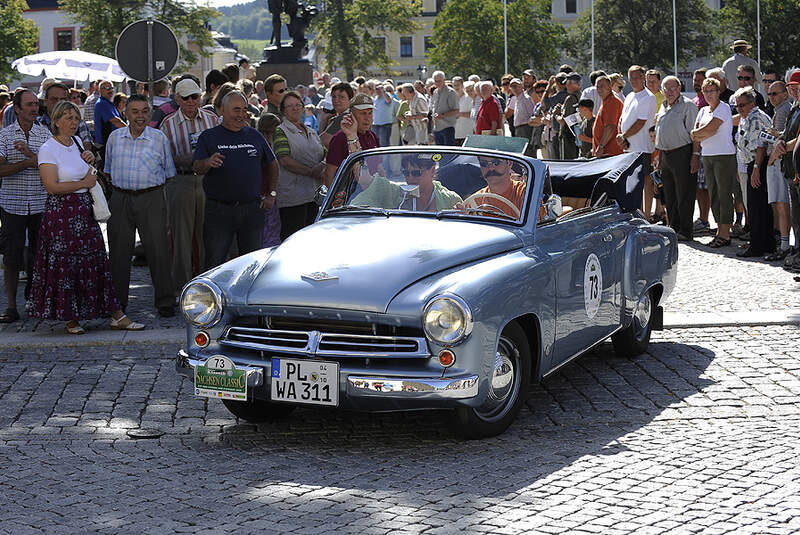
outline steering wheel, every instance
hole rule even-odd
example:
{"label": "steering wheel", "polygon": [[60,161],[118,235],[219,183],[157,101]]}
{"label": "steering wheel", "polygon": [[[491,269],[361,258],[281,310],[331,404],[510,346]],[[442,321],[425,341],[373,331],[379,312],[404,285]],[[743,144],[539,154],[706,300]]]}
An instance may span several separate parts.
{"label": "steering wheel", "polygon": [[471,195],[463,201],[464,206],[471,208],[482,208],[489,206],[501,212],[505,215],[510,215],[504,210],[492,205],[484,204],[478,205],[476,199],[480,198],[485,199],[489,198],[498,200],[510,208],[513,215],[516,219],[519,219],[521,212],[510,200],[500,195],[492,193],[482,193],[478,192]]}

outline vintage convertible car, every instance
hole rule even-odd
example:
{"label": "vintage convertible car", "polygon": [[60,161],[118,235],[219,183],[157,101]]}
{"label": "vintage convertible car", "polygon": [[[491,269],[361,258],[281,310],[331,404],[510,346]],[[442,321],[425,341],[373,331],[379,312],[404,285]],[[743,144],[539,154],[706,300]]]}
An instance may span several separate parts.
{"label": "vintage convertible car", "polygon": [[630,358],[646,350],[652,329],[661,329],[662,303],[675,285],[678,248],[672,229],[648,224],[638,210],[642,186],[642,155],[634,154],[587,162],[544,162],[511,153],[459,147],[399,147],[366,151],[348,157],[322,202],[319,219],[278,246],[238,257],[193,279],[182,291],[181,308],[189,323],[186,347],[177,356],[177,371],[193,379],[195,395],[219,398],[236,417],[254,422],[284,417],[300,404],[378,411],[452,408],[454,431],[470,439],[502,434],[518,414],[531,382],[539,381],[610,336],[617,353]]}

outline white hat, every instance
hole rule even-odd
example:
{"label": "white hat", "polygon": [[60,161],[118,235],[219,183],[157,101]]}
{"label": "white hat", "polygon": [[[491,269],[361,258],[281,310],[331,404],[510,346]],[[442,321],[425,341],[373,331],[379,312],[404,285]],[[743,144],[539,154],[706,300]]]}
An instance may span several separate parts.
{"label": "white hat", "polygon": [[182,97],[187,97],[191,95],[198,95],[202,94],[202,90],[196,82],[190,78],[186,78],[177,83],[176,86],[175,92]]}

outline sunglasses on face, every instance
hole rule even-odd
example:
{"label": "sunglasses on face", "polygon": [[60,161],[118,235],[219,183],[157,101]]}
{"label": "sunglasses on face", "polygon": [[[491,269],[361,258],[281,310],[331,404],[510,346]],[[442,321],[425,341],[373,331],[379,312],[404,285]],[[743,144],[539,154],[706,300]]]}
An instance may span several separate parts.
{"label": "sunglasses on face", "polygon": [[737,76],[737,80],[747,81],[752,80],[752,77],[748,76]]}
{"label": "sunglasses on face", "polygon": [[278,93],[281,94],[287,91],[287,88],[284,88],[277,90]]}
{"label": "sunglasses on face", "polygon": [[763,79],[763,83],[766,84],[770,84],[775,82],[777,80],[773,79]]}
{"label": "sunglasses on face", "polygon": [[185,100],[196,100],[200,98],[200,95],[198,94],[192,94],[184,97],[181,97]]}
{"label": "sunglasses on face", "polygon": [[418,177],[422,175],[424,171],[419,169],[403,169],[403,173],[406,175],[415,176],[413,177]]}
{"label": "sunglasses on face", "polygon": [[501,165],[502,161],[503,160],[495,159],[483,159],[479,158],[479,165],[482,167],[487,167],[491,166],[495,167]]}

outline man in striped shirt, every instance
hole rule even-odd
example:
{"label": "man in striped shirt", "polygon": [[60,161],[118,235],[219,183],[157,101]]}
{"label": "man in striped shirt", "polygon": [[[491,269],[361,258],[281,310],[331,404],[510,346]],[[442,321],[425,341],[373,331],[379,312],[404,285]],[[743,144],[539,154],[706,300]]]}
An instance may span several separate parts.
{"label": "man in striped shirt", "polygon": [[[177,293],[189,279],[201,271],[204,258],[203,236],[205,197],[202,182],[203,177],[192,172],[192,158],[199,135],[204,131],[217,125],[219,120],[215,114],[200,108],[201,87],[193,80],[186,78],[177,83],[175,91],[175,99],[179,106],[178,110],[165,118],[160,129],[168,138],[178,175],[167,182],[167,195],[173,239],[172,274]],[[197,253],[193,267],[193,251]]]}

